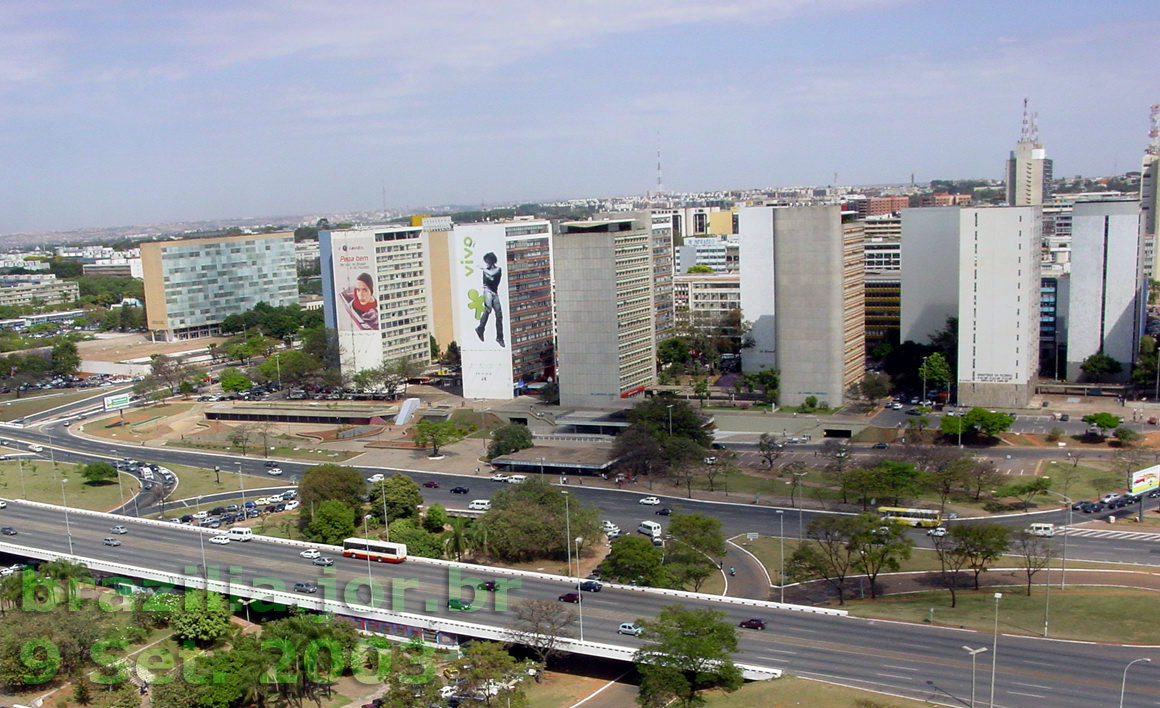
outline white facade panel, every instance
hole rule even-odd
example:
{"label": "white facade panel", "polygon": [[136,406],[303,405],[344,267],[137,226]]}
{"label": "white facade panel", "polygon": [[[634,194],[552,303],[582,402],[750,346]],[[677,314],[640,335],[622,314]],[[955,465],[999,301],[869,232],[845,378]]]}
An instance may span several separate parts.
{"label": "white facade panel", "polygon": [[451,239],[452,295],[452,310],[455,338],[459,345],[462,357],[463,396],[467,398],[513,399],[512,358],[510,343],[510,308],[506,230],[510,223],[457,225],[453,230]]}
{"label": "white facade panel", "polygon": [[743,320],[753,323],[750,332],[754,346],[742,350],[743,369],[747,372],[756,372],[763,368],[777,368],[774,280],[774,226],[773,207],[750,207],[739,210],[739,252],[741,283],[741,306]]}

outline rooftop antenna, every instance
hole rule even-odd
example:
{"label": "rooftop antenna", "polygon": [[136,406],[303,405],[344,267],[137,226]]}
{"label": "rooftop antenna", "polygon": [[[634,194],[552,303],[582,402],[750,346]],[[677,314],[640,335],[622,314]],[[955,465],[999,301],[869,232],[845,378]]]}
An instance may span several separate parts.
{"label": "rooftop antenna", "polygon": [[663,177],[661,162],[660,134],[658,129],[657,134],[657,164],[656,187],[656,196],[659,197],[664,194]]}
{"label": "rooftop antenna", "polygon": [[1150,109],[1150,126],[1149,135],[1150,141],[1145,153],[1149,155],[1160,156],[1160,104],[1153,104]]}
{"label": "rooftop antenna", "polygon": [[1021,131],[1020,138],[1020,142],[1029,142],[1032,129],[1031,126],[1031,119],[1028,107],[1028,98],[1023,98],[1023,107]]}

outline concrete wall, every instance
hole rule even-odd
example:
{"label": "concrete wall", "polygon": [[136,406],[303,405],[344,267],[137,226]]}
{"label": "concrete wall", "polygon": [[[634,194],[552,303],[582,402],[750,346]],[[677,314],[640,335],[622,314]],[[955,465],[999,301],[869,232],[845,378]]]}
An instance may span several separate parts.
{"label": "concrete wall", "polygon": [[774,287],[776,278],[774,266],[773,207],[750,207],[739,210],[739,250],[741,285],[741,306],[743,319],[752,323],[750,335],[754,342],[753,346],[742,350],[742,363],[744,372],[755,372],[763,368],[777,368],[777,362]]}
{"label": "concrete wall", "polygon": [[1078,202],[1073,209],[1071,288],[1071,307],[1067,343],[1067,378],[1076,381],[1083,375],[1080,367],[1083,360],[1101,350],[1125,367],[1120,374],[1107,380],[1126,380],[1136,353],[1141,329],[1141,300],[1143,292],[1140,280],[1135,277],[1140,263],[1139,234],[1139,203],[1135,201],[1110,201],[1106,202]]}
{"label": "concrete wall", "polygon": [[557,328],[557,351],[561,405],[581,407],[610,407],[618,404],[619,394],[615,256],[612,233],[556,234],[554,241],[554,252]]}
{"label": "concrete wall", "polygon": [[947,317],[957,317],[959,306],[959,276],[958,247],[960,207],[940,207],[906,209],[902,210],[902,282],[900,340],[929,343],[930,337],[944,328]]}

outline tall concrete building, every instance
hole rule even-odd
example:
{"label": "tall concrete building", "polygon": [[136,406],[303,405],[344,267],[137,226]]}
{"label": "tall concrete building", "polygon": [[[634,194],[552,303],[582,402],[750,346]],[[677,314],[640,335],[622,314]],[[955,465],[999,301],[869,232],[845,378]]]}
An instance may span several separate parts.
{"label": "tall concrete building", "polygon": [[1160,214],[1160,146],[1151,146],[1143,158],[1140,183],[1140,230],[1144,264],[1143,273],[1146,282],[1156,278],[1160,271],[1160,244],[1157,244],[1157,221]]}
{"label": "tall concrete building", "polygon": [[659,342],[674,336],[676,327],[673,286],[675,260],[674,241],[675,237],[671,227],[657,219],[653,215],[645,214],[643,218],[651,225],[652,241],[653,291],[655,339]]}
{"label": "tall concrete building", "polygon": [[[523,383],[555,378],[555,365],[552,296],[552,230],[550,221],[525,218],[510,221],[452,225],[446,217],[422,219],[428,241],[432,332],[442,349],[455,340],[461,352],[463,395],[468,398],[511,399]],[[488,253],[496,257],[495,269],[489,271],[486,260]]]}
{"label": "tall concrete building", "polygon": [[1009,206],[1034,206],[1043,204],[1050,196],[1050,189],[1052,178],[1052,161],[1046,157],[1046,152],[1038,138],[1037,114],[1028,111],[1028,104],[1025,98],[1021,135],[1016,147],[1010,154],[1006,164],[1006,201]]}
{"label": "tall concrete building", "polygon": [[1025,407],[1032,392],[1032,381],[1038,372],[1040,311],[1040,213],[1036,207],[979,208],[943,207],[904,210],[901,339],[925,343],[945,326],[948,317],[958,317],[957,401],[963,405]]}
{"label": "tall concrete building", "polygon": [[1097,353],[1105,354],[1123,365],[1120,380],[1126,379],[1134,362],[1145,321],[1146,291],[1142,276],[1143,262],[1140,235],[1141,209],[1137,200],[1077,202],[1072,210],[1071,263],[1070,290],[1068,298],[1066,368],[1068,380],[1078,380],[1082,374],[1080,366],[1087,357]]}
{"label": "tall concrete building", "polygon": [[653,277],[655,272],[653,223],[649,214],[635,214],[628,216],[587,221],[562,222],[555,237],[554,252],[557,326],[557,353],[561,405],[585,407],[615,407],[655,382],[656,350]]}
{"label": "tall concrete building", "polygon": [[835,406],[843,403],[846,387],[863,377],[865,344],[863,261],[863,227],[859,224],[842,225],[839,206],[816,207],[752,207],[741,209],[739,220],[742,316],[753,324],[751,332],[755,345],[742,351],[743,370],[751,372],[766,368],[779,369],[781,379],[779,404],[799,405],[811,396]]}
{"label": "tall concrete building", "polygon": [[426,365],[430,360],[429,325],[425,242],[421,227],[383,227],[319,232],[324,320],[327,328],[336,332],[343,376],[379,367],[385,362],[403,358]]}
{"label": "tall concrete building", "polygon": [[168,341],[191,339],[219,334],[221,322],[229,315],[243,312],[262,302],[276,307],[297,303],[298,297],[293,232],[280,232],[141,243],[140,247],[148,327]]}
{"label": "tall concrete building", "polygon": [[734,328],[729,319],[741,306],[740,293],[740,278],[738,274],[722,273],[676,275],[674,282],[674,297],[678,323],[710,336],[719,337],[739,337],[741,333]]}

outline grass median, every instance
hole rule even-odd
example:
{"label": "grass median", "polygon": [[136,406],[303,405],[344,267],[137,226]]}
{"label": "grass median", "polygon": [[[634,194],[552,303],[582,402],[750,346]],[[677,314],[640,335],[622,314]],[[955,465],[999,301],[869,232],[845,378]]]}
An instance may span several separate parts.
{"label": "grass median", "polygon": [[10,499],[25,499],[29,501],[61,505],[64,499],[70,507],[92,510],[105,511],[115,508],[120,504],[123,494],[125,500],[129,500],[140,484],[129,475],[121,475],[121,486],[115,480],[95,485],[87,483],[80,473],[79,465],[68,463],[53,463],[41,460],[0,461],[0,495]]}
{"label": "grass median", "polygon": [[816,708],[915,708],[932,705],[927,702],[896,697],[852,688],[787,676],[780,679],[749,683],[733,693],[710,692],[706,694],[705,708],[751,708],[756,705],[765,708],[787,708],[805,706]]}
{"label": "grass median", "polygon": [[0,421],[11,421],[78,401],[101,396],[101,390],[83,389],[81,390],[69,390],[65,393],[48,393],[31,397],[26,395],[19,399],[11,397],[0,403]]}

